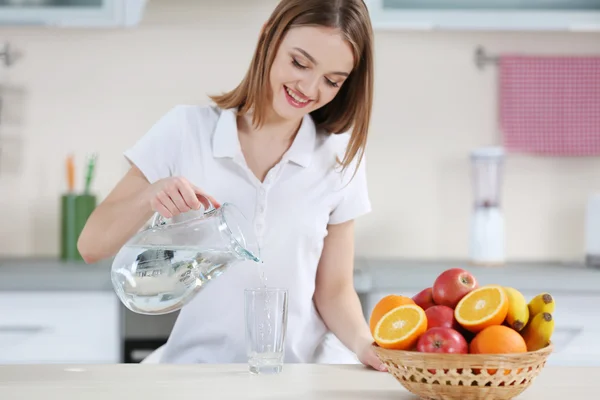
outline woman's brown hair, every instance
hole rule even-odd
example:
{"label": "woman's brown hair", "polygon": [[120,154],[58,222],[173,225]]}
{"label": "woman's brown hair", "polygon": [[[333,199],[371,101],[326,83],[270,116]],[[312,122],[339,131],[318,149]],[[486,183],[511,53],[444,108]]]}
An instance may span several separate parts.
{"label": "woman's brown hair", "polygon": [[334,134],[345,132],[352,128],[352,133],[344,158],[340,162],[345,169],[358,154],[357,169],[365,150],[371,114],[373,94],[373,32],[367,8],[362,0],[281,0],[264,26],[250,66],[242,82],[233,90],[222,95],[210,96],[216,105],[224,109],[237,108],[240,115],[252,111],[253,125],[260,126],[264,119],[266,108],[270,106],[271,96],[269,83],[270,69],[284,36],[289,29],[300,26],[320,26],[339,29],[353,49],[355,64],[350,75],[332,101],[311,113],[317,127]]}

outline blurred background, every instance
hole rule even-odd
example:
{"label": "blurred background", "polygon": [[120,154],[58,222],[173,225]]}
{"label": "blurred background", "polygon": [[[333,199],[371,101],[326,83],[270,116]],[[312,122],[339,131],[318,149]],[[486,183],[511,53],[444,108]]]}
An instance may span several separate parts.
{"label": "blurred background", "polygon": [[[373,212],[357,222],[357,259],[413,260],[418,263],[460,262],[493,253],[503,263],[564,263],[589,267],[600,252],[600,148],[600,0],[493,0],[483,6],[472,0],[369,1],[376,35],[375,101],[369,142],[367,170]],[[12,304],[16,301],[45,321],[6,333],[4,345],[27,342],[38,325],[50,324],[64,334],[55,346],[64,356],[47,354],[49,346],[30,341],[21,354],[5,362],[76,359],[85,362],[119,362],[138,358],[165,340],[175,315],[152,318],[132,315],[121,308],[112,293],[106,265],[85,266],[65,253],[65,241],[71,240],[64,231],[66,193],[83,193],[92,199],[77,208],[83,215],[101,201],[128,169],[122,152],[136,142],[165,111],[178,104],[209,104],[207,95],[232,89],[246,72],[260,29],[278,0],[0,0],[0,193],[0,281]],[[97,306],[95,319],[68,329],[55,321],[70,321],[77,303]],[[499,214],[480,221],[476,216],[477,192],[485,190]],[[82,344],[71,359],[65,355],[68,339],[87,334],[96,345]],[[49,274],[60,279],[46,287],[35,287]],[[52,292],[34,297],[25,288]],[[70,289],[80,297],[67,297]],[[69,311],[58,311],[67,303]]]}

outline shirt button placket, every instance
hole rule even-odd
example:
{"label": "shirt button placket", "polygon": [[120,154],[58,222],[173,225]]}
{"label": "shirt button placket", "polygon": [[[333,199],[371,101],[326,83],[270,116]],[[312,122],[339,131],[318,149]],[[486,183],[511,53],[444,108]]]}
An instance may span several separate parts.
{"label": "shirt button placket", "polygon": [[255,230],[259,244],[262,247],[266,226],[266,219],[267,201],[268,193],[274,181],[274,177],[278,175],[281,167],[280,164],[268,172],[263,182],[258,189],[258,192],[256,206]]}
{"label": "shirt button placket", "polygon": [[257,206],[255,222],[255,230],[260,244],[262,244],[265,230],[265,226],[266,222],[265,219],[266,207],[268,191],[268,186],[265,184],[260,187],[258,191],[257,202]]}

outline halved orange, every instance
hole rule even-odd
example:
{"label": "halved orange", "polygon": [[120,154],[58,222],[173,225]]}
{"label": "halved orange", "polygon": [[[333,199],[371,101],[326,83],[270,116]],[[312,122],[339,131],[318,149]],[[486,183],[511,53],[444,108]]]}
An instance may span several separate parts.
{"label": "halved orange", "polygon": [[497,325],[501,325],[504,321],[507,315],[509,307],[509,301],[506,293],[502,286],[498,285],[486,285],[471,291],[460,300],[455,309],[455,318],[462,327],[472,332],[477,333],[490,326]]}
{"label": "halved orange", "polygon": [[399,295],[392,294],[383,297],[379,301],[375,306],[372,311],[370,318],[369,323],[371,333],[373,335],[375,327],[381,318],[381,317],[394,308],[402,305],[409,304],[416,304],[410,297]]}
{"label": "halved orange", "polygon": [[375,327],[373,336],[376,343],[382,348],[398,350],[407,350],[412,348],[416,343],[420,337],[427,329],[427,318],[424,310],[420,307],[414,304],[406,304],[394,308],[381,317]]}

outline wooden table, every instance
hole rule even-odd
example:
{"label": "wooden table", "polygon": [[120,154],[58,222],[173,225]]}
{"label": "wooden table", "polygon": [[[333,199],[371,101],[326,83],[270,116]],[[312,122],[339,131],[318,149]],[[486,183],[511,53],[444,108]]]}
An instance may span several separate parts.
{"label": "wooden table", "polygon": [[[16,365],[0,366],[0,400],[20,400],[49,399],[53,396],[62,400],[114,399],[175,400],[192,399],[227,400],[250,399],[273,400],[393,400],[416,400],[415,396],[406,391],[390,374],[367,369],[360,365],[337,365],[287,364],[280,375],[250,375],[245,364],[215,365],[118,364],[108,365],[86,365],[76,366],[56,365]],[[518,399],[535,400],[595,398],[600,376],[600,368],[563,368],[547,366],[533,383]]]}

